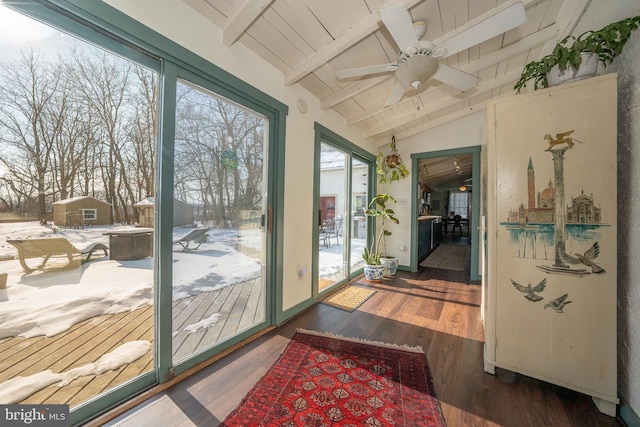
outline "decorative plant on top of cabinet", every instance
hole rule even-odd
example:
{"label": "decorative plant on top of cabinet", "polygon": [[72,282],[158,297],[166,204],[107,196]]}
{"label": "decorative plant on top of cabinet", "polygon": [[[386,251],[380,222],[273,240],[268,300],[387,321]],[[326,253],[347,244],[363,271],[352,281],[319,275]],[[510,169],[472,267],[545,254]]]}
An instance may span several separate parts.
{"label": "decorative plant on top of cabinet", "polygon": [[[638,28],[640,21],[640,15],[612,23],[596,31],[587,31],[576,37],[570,35],[559,41],[551,53],[545,56],[538,61],[533,61],[525,65],[519,81],[515,84],[514,89],[519,93],[529,80],[533,80],[533,89],[537,90],[562,83],[568,81],[595,76],[599,62],[606,66],[612,62],[615,57],[619,55],[634,30]],[[587,66],[591,68],[587,71],[583,70]]]}

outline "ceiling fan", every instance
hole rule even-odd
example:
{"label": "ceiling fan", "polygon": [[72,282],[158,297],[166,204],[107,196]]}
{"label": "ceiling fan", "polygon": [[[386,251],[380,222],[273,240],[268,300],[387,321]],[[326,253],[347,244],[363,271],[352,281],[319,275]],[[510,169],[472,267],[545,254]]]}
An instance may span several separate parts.
{"label": "ceiling fan", "polygon": [[[419,86],[432,78],[463,91],[469,90],[478,84],[479,78],[439,62],[437,58],[445,58],[483,42],[518,26],[526,21],[525,9],[521,2],[516,2],[506,7],[497,9],[496,13],[489,17],[437,45],[430,41],[420,40],[426,32],[426,23],[422,21],[413,22],[410,14],[405,5],[392,6],[379,11],[380,18],[389,31],[400,50],[397,63],[382,64],[341,70],[336,73],[337,79],[345,79],[383,73],[394,72],[396,81],[384,106],[389,106],[400,102],[409,87],[414,87],[417,96]],[[419,109],[419,103],[415,107]]]}

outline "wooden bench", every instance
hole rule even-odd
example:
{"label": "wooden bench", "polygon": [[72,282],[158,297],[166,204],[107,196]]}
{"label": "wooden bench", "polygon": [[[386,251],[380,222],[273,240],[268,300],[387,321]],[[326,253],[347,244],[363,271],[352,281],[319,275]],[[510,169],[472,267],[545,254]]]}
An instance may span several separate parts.
{"label": "wooden bench", "polygon": [[[38,269],[43,269],[45,265],[51,257],[62,256],[66,256],[69,262],[65,267],[74,262],[74,256],[79,255],[82,257],[81,263],[88,262],[95,250],[100,250],[104,251],[104,256],[108,255],[106,245],[99,243],[94,243],[83,249],[78,249],[65,238],[47,238],[43,239],[9,240],[6,241],[17,248],[19,257],[20,264],[28,274]],[[29,267],[26,260],[32,258],[43,258],[42,263],[36,267]]]}
{"label": "wooden bench", "polygon": [[[180,244],[184,251],[192,250],[196,250],[200,246],[202,242],[206,241],[206,234],[210,228],[197,228],[192,230],[184,236],[177,240],[172,243],[175,244]],[[196,245],[195,247],[191,246],[192,243]]]}

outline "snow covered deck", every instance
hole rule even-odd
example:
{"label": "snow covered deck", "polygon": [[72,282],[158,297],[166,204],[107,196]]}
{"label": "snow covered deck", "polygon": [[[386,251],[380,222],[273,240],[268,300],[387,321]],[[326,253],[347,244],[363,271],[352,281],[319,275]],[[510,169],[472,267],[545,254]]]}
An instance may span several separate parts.
{"label": "snow covered deck", "polygon": [[[47,403],[67,403],[72,407],[96,396],[153,369],[153,352],[150,344],[153,340],[153,306],[147,305],[131,311],[114,314],[102,314],[74,324],[70,329],[52,336],[14,337],[0,339],[0,359],[2,363],[0,378],[3,389],[0,393],[0,401],[7,402],[36,404]],[[179,361],[208,347],[264,319],[264,294],[259,278],[174,301],[173,311],[174,335],[174,360]],[[213,313],[215,318],[203,327],[192,327],[212,318]]]}

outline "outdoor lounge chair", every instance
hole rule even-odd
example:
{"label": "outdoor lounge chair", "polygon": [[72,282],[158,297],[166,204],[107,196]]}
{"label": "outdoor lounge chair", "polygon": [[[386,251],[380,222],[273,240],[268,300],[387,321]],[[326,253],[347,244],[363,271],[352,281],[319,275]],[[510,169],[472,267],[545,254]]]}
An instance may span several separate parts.
{"label": "outdoor lounge chair", "polygon": [[[66,256],[69,262],[65,267],[74,264],[74,256],[78,255],[82,256],[81,263],[88,262],[95,250],[100,250],[104,251],[104,256],[108,255],[107,248],[104,244],[98,243],[91,243],[88,247],[81,249],[77,248],[65,238],[45,238],[41,239],[11,240],[6,241],[17,248],[20,264],[28,274],[38,269],[43,269],[45,265],[51,257]],[[35,267],[28,266],[26,260],[31,258],[43,258],[42,263]]]}
{"label": "outdoor lounge chair", "polygon": [[206,241],[206,234],[210,228],[197,228],[192,230],[184,236],[177,240],[172,243],[175,244],[180,244],[184,251],[189,251],[198,249],[201,244]]}

